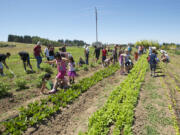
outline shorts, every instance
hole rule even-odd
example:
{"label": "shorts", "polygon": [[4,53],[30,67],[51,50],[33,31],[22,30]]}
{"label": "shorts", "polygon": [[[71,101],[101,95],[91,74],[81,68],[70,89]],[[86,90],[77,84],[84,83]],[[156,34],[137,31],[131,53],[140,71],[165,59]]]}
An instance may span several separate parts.
{"label": "shorts", "polygon": [[103,63],[106,59],[106,56],[102,56],[102,61]]}
{"label": "shorts", "polygon": [[0,69],[3,69],[3,65],[1,61],[0,64]]}
{"label": "shorts", "polygon": [[150,68],[152,72],[153,69],[155,72],[156,68],[156,64],[150,64]]}
{"label": "shorts", "polygon": [[61,71],[60,73],[59,71],[56,77],[58,79],[64,79],[65,74],[66,76],[66,71]]}
{"label": "shorts", "polygon": [[49,60],[54,60],[54,56],[49,56]]}

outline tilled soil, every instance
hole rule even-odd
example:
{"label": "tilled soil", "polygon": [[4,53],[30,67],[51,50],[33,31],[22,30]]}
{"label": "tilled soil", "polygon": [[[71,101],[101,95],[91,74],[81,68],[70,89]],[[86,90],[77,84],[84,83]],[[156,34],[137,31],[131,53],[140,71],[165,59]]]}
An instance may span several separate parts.
{"label": "tilled soil", "polygon": [[88,118],[98,109],[103,106],[111,92],[115,87],[120,85],[121,81],[123,80],[125,76],[120,76],[120,72],[118,70],[116,73],[109,77],[104,79],[89,89],[79,97],[79,98],[66,108],[62,109],[62,112],[50,120],[43,124],[38,126],[37,128],[29,128],[25,134],[26,135],[31,135],[29,134],[38,135],[77,135],[79,131],[83,131],[84,132],[87,130],[88,126]]}
{"label": "tilled soil", "polygon": [[[171,104],[171,102],[168,98],[168,88],[162,87],[162,83],[161,78],[162,80],[164,78],[160,75],[159,77],[151,78],[149,71],[146,76],[145,82],[142,87],[140,94],[140,97],[137,105],[135,109],[135,119],[133,127],[133,131],[134,135],[175,135],[175,131],[173,125],[172,116],[170,111],[167,106]],[[166,75],[165,77],[164,79],[166,79]]]}
{"label": "tilled soil", "polygon": [[[20,92],[15,92],[13,98],[7,98],[9,97],[0,100],[0,121],[3,121],[9,118],[16,116],[18,113],[18,108],[22,106],[25,106],[30,103],[34,101],[37,101],[41,99],[46,97],[48,95],[44,95],[40,94],[40,89],[28,89],[30,90],[18,91]],[[89,71],[79,71],[75,81],[77,82],[82,79],[86,77],[92,76],[92,75],[100,69],[103,68],[100,66],[96,66],[98,67],[90,68],[89,67]]]}

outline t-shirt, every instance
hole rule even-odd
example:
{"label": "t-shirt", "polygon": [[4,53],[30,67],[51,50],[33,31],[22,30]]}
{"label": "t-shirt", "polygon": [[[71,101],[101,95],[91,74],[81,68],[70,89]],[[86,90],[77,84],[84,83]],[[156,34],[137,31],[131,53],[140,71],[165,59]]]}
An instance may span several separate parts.
{"label": "t-shirt", "polygon": [[41,46],[37,45],[34,47],[34,55],[36,56],[40,56],[41,50]]}
{"label": "t-shirt", "polygon": [[150,56],[150,58],[149,63],[152,64],[156,64],[157,63],[156,60],[157,57],[155,53],[152,53]]}
{"label": "t-shirt", "polygon": [[75,71],[75,66],[74,68],[75,64],[74,62],[72,63],[68,63],[69,69],[69,71]]}
{"label": "t-shirt", "polygon": [[48,48],[45,48],[44,52],[47,58],[48,56],[49,58],[49,52]]}
{"label": "t-shirt", "polygon": [[125,56],[125,62],[128,62],[130,60],[130,56],[131,55],[127,54]]}
{"label": "t-shirt", "polygon": [[86,54],[89,54],[89,48],[87,46],[85,49]]}
{"label": "t-shirt", "polygon": [[24,57],[27,58],[29,57],[29,54],[26,52],[22,52],[24,51],[20,52],[19,51],[19,55],[24,58]]}
{"label": "t-shirt", "polygon": [[95,48],[95,54],[98,55],[100,54],[100,48],[98,47],[99,48]]}
{"label": "t-shirt", "polygon": [[5,61],[7,57],[5,54],[0,54],[0,62]]}
{"label": "t-shirt", "polygon": [[49,56],[54,56],[54,50],[50,50],[49,52]]}
{"label": "t-shirt", "polygon": [[106,56],[107,52],[106,49],[103,49],[102,52],[102,56]]}
{"label": "t-shirt", "polygon": [[118,50],[114,49],[112,54],[114,55],[112,56],[117,56],[117,51]]}
{"label": "t-shirt", "polygon": [[62,47],[62,52],[66,52],[66,47]]}

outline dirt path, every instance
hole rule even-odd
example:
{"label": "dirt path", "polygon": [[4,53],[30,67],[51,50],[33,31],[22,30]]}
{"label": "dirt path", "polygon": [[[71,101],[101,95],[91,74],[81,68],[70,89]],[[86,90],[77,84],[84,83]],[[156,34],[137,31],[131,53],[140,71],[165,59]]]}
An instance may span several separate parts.
{"label": "dirt path", "polygon": [[120,76],[120,72],[118,70],[116,73],[109,77],[104,79],[103,80],[92,87],[86,92],[81,95],[73,104],[69,105],[69,107],[62,110],[62,113],[56,116],[55,117],[55,118],[48,121],[43,125],[39,125],[39,127],[35,129],[36,128],[29,128],[25,134],[26,135],[32,134],[37,135],[46,135],[44,134],[54,135],[58,134],[59,135],[77,135],[79,131],[85,131],[87,130],[88,122],[88,118],[98,109],[103,106],[103,105],[107,99],[112,90],[121,83],[121,81],[126,77],[124,76]]}
{"label": "dirt path", "polygon": [[[144,85],[143,85],[140,93],[140,97],[138,103],[138,104],[135,110],[135,120],[133,128],[134,135],[175,135],[175,131],[173,127],[173,122],[171,117],[172,117],[170,110],[169,111],[168,106],[169,104],[170,106],[171,102],[167,97],[168,97],[168,89],[163,87],[162,88],[162,83],[161,79],[163,79],[163,75],[159,69],[158,73],[159,77],[152,78],[149,72],[147,73]],[[166,75],[164,78],[166,79]]]}
{"label": "dirt path", "polygon": [[[41,99],[46,97],[48,95],[40,95],[40,90],[38,89],[31,89],[33,90],[22,91],[17,94],[19,95],[15,95],[13,100],[9,98],[1,99],[0,102],[0,121],[3,121],[9,118],[13,117],[17,115],[19,111],[17,110],[22,106],[28,106],[26,105],[32,102],[37,101]],[[78,72],[79,76],[77,76],[75,81],[77,82],[82,79],[93,75],[96,72],[101,69],[102,69],[102,66],[96,66],[98,67],[90,68],[89,71],[80,71]]]}

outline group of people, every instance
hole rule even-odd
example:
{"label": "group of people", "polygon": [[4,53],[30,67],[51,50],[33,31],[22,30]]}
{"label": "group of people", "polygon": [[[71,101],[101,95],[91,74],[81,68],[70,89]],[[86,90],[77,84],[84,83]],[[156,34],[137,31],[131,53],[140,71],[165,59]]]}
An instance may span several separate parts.
{"label": "group of people", "polygon": [[[44,53],[42,53],[41,44],[41,42],[38,42],[33,49],[33,53],[36,59],[37,63],[37,68],[40,69],[40,66],[42,62],[42,57],[46,57],[47,61],[44,63],[47,63],[51,65],[56,65],[58,73],[57,74],[55,79],[54,84],[50,81],[51,76],[49,73],[45,74],[43,78],[42,79],[42,86],[41,91],[43,94],[47,83],[49,84],[48,87],[52,90],[48,93],[53,93],[57,91],[58,86],[62,87],[63,88],[67,88],[68,86],[68,81],[70,85],[71,84],[75,82],[76,73],[75,68],[75,62],[72,55],[70,53],[66,52],[66,45],[59,49],[59,51],[55,53],[54,47],[50,45],[45,48]],[[104,46],[102,47],[95,46],[94,49],[94,55],[97,63],[101,54],[102,56],[102,65],[103,67],[107,67],[111,64],[109,63],[116,64],[118,61],[121,67],[120,73],[121,75],[125,75],[129,73],[133,66],[133,62],[131,58],[131,54],[132,50],[131,46],[129,46],[125,49],[124,50],[121,46],[115,45],[112,49],[109,47]],[[33,71],[32,65],[31,65],[29,53],[24,51],[22,51],[18,53],[20,57],[23,62],[24,70],[27,71],[27,66]],[[81,56],[80,59],[78,63],[80,66],[84,64],[89,64],[89,60],[90,50],[88,46],[87,45],[84,47],[84,51],[85,61],[84,61]],[[6,53],[8,54],[0,54],[0,75],[4,76],[3,69],[3,64],[5,65],[7,69],[9,68],[5,62],[6,58],[10,57],[11,53]],[[139,51],[134,53],[134,58],[136,62],[138,60],[138,56],[144,53],[144,49],[139,49],[137,50]],[[153,62],[155,61],[151,60],[149,61],[152,69],[153,68],[154,68]],[[154,53],[152,50],[152,54],[151,57],[155,57],[153,53]],[[68,78],[65,77],[68,76]]]}
{"label": "group of people", "polygon": [[[123,75],[128,74],[130,70],[133,66],[133,63],[130,56],[131,54],[132,49],[131,46],[128,46],[124,51],[121,46],[115,45],[113,49],[109,48],[111,47],[106,48],[106,46],[102,47],[96,47],[95,45],[94,55],[95,53],[96,61],[100,60],[99,59],[101,48],[102,50],[102,65],[103,67],[107,67],[110,63],[116,64],[119,60],[119,63],[121,67],[121,72],[120,70],[121,75]],[[111,55],[108,54],[111,53]]]}
{"label": "group of people", "polygon": [[[160,62],[159,58],[157,57],[158,53],[156,50],[156,47],[149,47],[149,54],[147,59],[150,65],[151,75],[153,77],[155,77],[155,73],[158,62]],[[163,62],[167,62],[165,63],[170,62],[169,56],[168,55],[166,51],[162,50],[160,50],[160,53],[162,54],[161,57],[161,61]]]}

